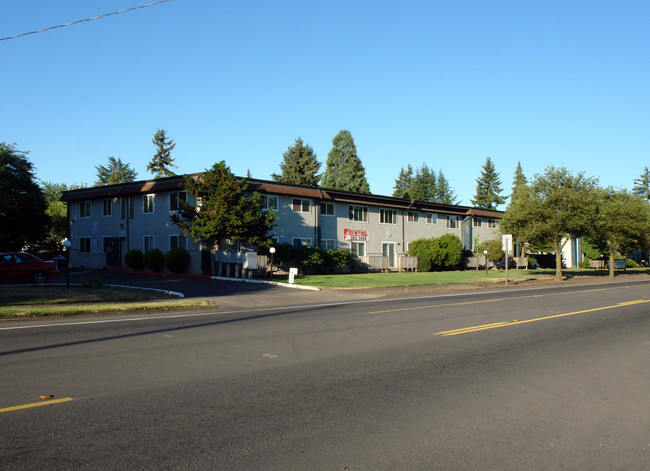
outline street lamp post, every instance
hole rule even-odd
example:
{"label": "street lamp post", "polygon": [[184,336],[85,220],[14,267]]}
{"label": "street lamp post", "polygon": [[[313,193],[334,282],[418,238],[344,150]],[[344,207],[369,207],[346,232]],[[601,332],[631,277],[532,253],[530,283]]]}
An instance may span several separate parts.
{"label": "street lamp post", "polygon": [[486,250],[484,250],[485,262],[486,277],[488,274],[488,262],[487,255],[488,251]]}
{"label": "street lamp post", "polygon": [[272,281],[273,271],[273,262],[274,254],[276,251],[275,247],[271,247],[269,250],[269,251],[271,255],[269,270],[269,277],[270,281]]}
{"label": "street lamp post", "polygon": [[63,244],[66,254],[66,287],[69,287],[69,273],[70,253],[70,248],[72,244],[70,240],[66,238],[63,242]]}

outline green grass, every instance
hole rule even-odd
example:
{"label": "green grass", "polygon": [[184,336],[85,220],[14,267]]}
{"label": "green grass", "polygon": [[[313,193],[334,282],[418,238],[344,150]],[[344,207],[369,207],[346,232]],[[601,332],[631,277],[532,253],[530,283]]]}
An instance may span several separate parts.
{"label": "green grass", "polygon": [[[505,270],[489,270],[487,276],[485,270],[467,270],[465,271],[427,272],[377,273],[349,274],[311,275],[298,276],[295,280],[296,284],[325,288],[373,288],[433,285],[456,284],[479,284],[505,282]],[[507,278],[514,281],[527,279],[546,280],[552,280],[555,276],[555,269],[533,270],[521,270],[509,269]],[[565,269],[562,274],[566,278],[572,278],[585,276],[607,278],[608,274],[607,270],[575,269]],[[650,274],[650,269],[639,268],[627,270],[626,274]],[[278,281],[286,281],[281,279],[278,276]],[[622,273],[617,272],[617,277]]]}
{"label": "green grass", "polygon": [[206,306],[213,305],[209,301],[198,299],[181,299],[157,292],[131,289],[106,287],[97,289],[82,287],[77,287],[51,286],[0,286],[0,318],[35,316],[65,315],[110,312],[122,312],[177,309]]}

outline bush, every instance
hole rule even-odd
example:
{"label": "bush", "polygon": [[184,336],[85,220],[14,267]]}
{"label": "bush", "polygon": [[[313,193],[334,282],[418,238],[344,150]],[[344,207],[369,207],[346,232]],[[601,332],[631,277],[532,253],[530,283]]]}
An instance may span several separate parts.
{"label": "bush", "polygon": [[590,268],[590,260],[587,258],[585,258],[585,259],[578,263],[578,267],[583,269]]}
{"label": "bush", "polygon": [[144,257],[142,252],[137,249],[128,251],[125,255],[124,261],[126,266],[136,271],[144,267]]}
{"label": "bush", "polygon": [[156,272],[161,272],[164,266],[165,261],[163,253],[158,249],[151,249],[144,254],[144,263],[146,267]]}
{"label": "bush", "polygon": [[165,267],[170,271],[174,273],[185,273],[189,267],[190,263],[190,256],[186,249],[178,247],[171,250],[165,254]]}
{"label": "bush", "polygon": [[347,250],[343,249],[330,249],[326,251],[325,264],[329,272],[335,270],[341,271],[345,267],[351,265],[353,260],[353,256],[351,252]]}
{"label": "bush", "polygon": [[494,262],[499,262],[503,260],[505,256],[505,254],[502,248],[502,240],[492,240],[487,242],[487,257],[489,261]]}
{"label": "bush", "polygon": [[104,286],[104,281],[101,277],[95,276],[91,276],[89,277],[85,277],[80,280],[83,286],[89,288],[97,289],[105,287]]}
{"label": "bush", "polygon": [[462,244],[460,238],[452,234],[445,234],[439,238],[440,247],[445,253],[443,264],[445,268],[450,269],[456,267],[460,262],[463,252]]}
{"label": "bush", "polygon": [[638,267],[638,265],[634,260],[627,258],[625,260],[625,264],[626,268],[634,268]]}
{"label": "bush", "polygon": [[425,272],[436,270],[449,269],[457,266],[463,253],[462,244],[458,236],[447,234],[439,238],[419,239],[412,243],[409,250],[409,255],[418,257],[418,271]]}

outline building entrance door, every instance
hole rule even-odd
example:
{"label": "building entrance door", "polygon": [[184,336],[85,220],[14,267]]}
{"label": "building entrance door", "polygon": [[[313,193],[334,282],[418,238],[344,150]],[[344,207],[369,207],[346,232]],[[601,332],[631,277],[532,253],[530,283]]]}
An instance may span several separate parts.
{"label": "building entrance door", "polygon": [[388,268],[396,268],[396,257],[395,242],[382,242],[382,255],[388,258]]}

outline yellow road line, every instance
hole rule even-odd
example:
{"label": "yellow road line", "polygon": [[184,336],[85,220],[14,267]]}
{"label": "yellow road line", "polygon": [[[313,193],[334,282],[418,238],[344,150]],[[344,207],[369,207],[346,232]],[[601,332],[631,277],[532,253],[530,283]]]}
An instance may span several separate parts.
{"label": "yellow road line", "polygon": [[48,405],[60,403],[65,402],[72,401],[74,398],[63,398],[46,401],[38,402],[36,403],[26,404],[10,407],[0,409],[0,413],[8,412],[18,410]]}
{"label": "yellow road line", "polygon": [[650,302],[650,300],[636,300],[632,301],[624,302],[614,305],[595,308],[573,312],[554,315],[531,319],[518,321],[496,323],[469,327],[465,328],[446,331],[436,333],[435,335],[448,336],[456,335],[473,332],[498,328],[526,323],[536,322],[546,320],[580,314],[623,307],[636,304],[646,303]]}
{"label": "yellow road line", "polygon": [[450,303],[429,305],[425,306],[410,307],[368,312],[367,314],[376,314],[415,310],[428,309],[439,307],[444,307],[490,303],[511,300],[516,300],[534,298],[563,295],[570,294],[595,292],[611,290],[612,289],[618,289],[618,287],[611,288],[605,288],[563,292],[556,293],[528,295],[498,298],[486,300],[482,300]]}

